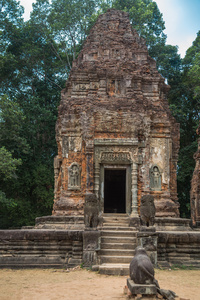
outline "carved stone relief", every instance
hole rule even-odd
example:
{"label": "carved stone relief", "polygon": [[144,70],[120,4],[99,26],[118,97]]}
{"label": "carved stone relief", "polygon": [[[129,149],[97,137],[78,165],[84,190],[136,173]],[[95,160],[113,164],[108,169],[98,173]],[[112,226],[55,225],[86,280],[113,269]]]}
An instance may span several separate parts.
{"label": "carved stone relief", "polygon": [[67,129],[76,128],[76,132],[80,130],[80,119],[78,114],[76,113],[70,112],[70,114],[66,115],[65,116],[61,121],[61,132],[66,132]]}
{"label": "carved stone relief", "polygon": [[[138,150],[136,147],[120,146],[122,147],[114,146],[106,146],[102,147],[95,147],[95,162],[102,163],[100,162],[121,163],[130,163],[134,158],[134,162],[137,158],[137,154]],[[134,156],[135,158],[132,157]]]}
{"label": "carved stone relief", "polygon": [[73,91],[84,91],[89,89],[89,83],[73,83]]}
{"label": "carved stone relief", "polygon": [[156,191],[160,191],[161,189],[161,170],[158,165],[153,165],[150,169],[149,173],[150,177],[150,189]]}
{"label": "carved stone relief", "polygon": [[162,175],[162,182],[165,184],[169,184],[170,175],[169,168],[170,150],[170,146],[169,139],[163,138],[152,138],[150,142],[150,164],[157,164],[163,170]]}
{"label": "carved stone relief", "polygon": [[131,156],[129,152],[102,152],[101,155],[101,161],[120,162],[119,161],[121,162],[126,161],[131,161]]}
{"label": "carved stone relief", "polygon": [[68,158],[68,155],[69,151],[77,152],[81,151],[82,141],[81,137],[76,136],[72,136],[68,137],[69,136],[63,136],[62,141],[62,156]]}
{"label": "carved stone relief", "polygon": [[74,162],[75,163],[72,163],[68,169],[69,176],[68,183],[68,189],[75,190],[80,189],[81,185],[81,168],[78,163]]}
{"label": "carved stone relief", "polygon": [[68,157],[69,147],[69,137],[67,136],[63,136],[62,139],[62,157]]}

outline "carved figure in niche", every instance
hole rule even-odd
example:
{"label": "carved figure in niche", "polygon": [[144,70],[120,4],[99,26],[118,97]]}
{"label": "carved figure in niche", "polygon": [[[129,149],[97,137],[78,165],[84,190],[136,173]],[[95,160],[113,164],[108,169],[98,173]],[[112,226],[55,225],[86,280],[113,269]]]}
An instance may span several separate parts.
{"label": "carved figure in niche", "polygon": [[151,195],[143,195],[141,199],[140,212],[141,224],[148,227],[151,226],[153,226],[155,222],[155,215],[156,211],[154,201],[154,197]]}
{"label": "carved figure in niche", "polygon": [[150,189],[153,190],[161,190],[161,173],[160,169],[157,165],[153,165],[150,170]]}
{"label": "carved figure in niche", "polygon": [[70,167],[69,168],[69,182],[68,187],[72,189],[80,188],[80,175],[81,169],[78,163],[72,163]]}
{"label": "carved figure in niche", "polygon": [[131,280],[133,280],[135,284],[143,284],[148,285],[153,284],[157,287],[157,292],[165,298],[163,299],[173,300],[177,297],[175,293],[173,291],[169,290],[160,289],[160,287],[157,280],[156,280],[154,276],[155,274],[153,265],[144,248],[140,246],[137,246],[135,250],[135,255],[130,264],[129,270],[130,272],[130,276]]}
{"label": "carved figure in niche", "polygon": [[87,194],[85,198],[84,216],[84,219],[86,228],[96,228],[98,224],[98,217],[99,211],[97,202],[97,198],[96,195],[92,194]]}

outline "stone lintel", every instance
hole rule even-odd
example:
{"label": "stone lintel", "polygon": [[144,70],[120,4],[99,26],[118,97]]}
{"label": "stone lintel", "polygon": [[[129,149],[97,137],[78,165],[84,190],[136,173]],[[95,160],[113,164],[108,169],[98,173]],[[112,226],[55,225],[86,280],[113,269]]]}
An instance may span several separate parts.
{"label": "stone lintel", "polygon": [[140,294],[145,295],[156,295],[157,293],[157,289],[155,285],[153,284],[135,284],[134,281],[129,278],[127,280],[127,285],[131,293],[134,295]]}
{"label": "stone lintel", "polygon": [[115,138],[117,139],[107,139],[101,138],[103,139],[95,139],[94,141],[94,145],[99,146],[105,146],[103,145],[110,146],[116,145],[119,146],[117,145],[124,146],[137,146],[138,144],[138,140],[137,138],[127,139],[128,138],[121,139]]}

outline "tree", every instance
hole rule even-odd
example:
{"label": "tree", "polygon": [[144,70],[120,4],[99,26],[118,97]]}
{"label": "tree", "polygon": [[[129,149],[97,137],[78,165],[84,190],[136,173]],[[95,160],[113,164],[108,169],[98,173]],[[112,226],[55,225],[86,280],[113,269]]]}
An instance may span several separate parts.
{"label": "tree", "polygon": [[98,1],[90,0],[84,0],[86,1],[78,0],[59,0],[52,0],[51,12],[49,16],[49,22],[51,25],[53,35],[55,41],[59,42],[59,47],[62,51],[59,57],[66,57],[68,73],[71,68],[72,62],[77,56],[81,49],[82,45],[88,34],[88,30],[94,22],[93,15],[98,6]]}
{"label": "tree", "polygon": [[22,151],[26,152],[28,150],[28,146],[25,139],[21,137],[22,124],[24,117],[20,108],[16,103],[10,100],[7,96],[0,97],[0,144],[5,146],[0,147],[0,209],[1,213],[0,223],[0,227],[6,228],[8,224],[7,220],[9,215],[12,215],[11,211],[15,209],[16,205],[17,205],[14,199],[7,197],[6,192],[7,191],[6,187],[7,185],[8,189],[10,184],[16,182],[17,178],[16,172],[18,168],[22,163],[19,153]]}
{"label": "tree", "polygon": [[[52,46],[46,36],[41,33],[37,22],[29,21],[20,25],[12,35],[12,27],[7,27],[8,43],[5,43],[0,66],[3,74],[1,88],[1,95],[3,95],[1,101],[2,117],[0,138],[2,145],[14,155],[13,159],[20,159],[21,165],[16,169],[16,178],[11,178],[5,182],[1,181],[1,211],[3,214],[0,227],[4,227],[28,225],[34,224],[34,220],[36,216],[45,215],[51,213],[53,199],[53,158],[56,154],[55,129],[55,123],[57,111],[57,106],[60,95],[61,84],[65,83],[59,75],[59,67],[56,71],[58,59],[52,50]],[[13,25],[16,20],[12,20]],[[15,205],[5,205],[11,203]],[[4,95],[6,90],[7,96]]]}
{"label": "tree", "polygon": [[164,22],[162,18],[162,15],[159,10],[155,1],[149,0],[113,0],[112,3],[113,8],[126,11],[129,13],[129,17],[132,25],[140,35],[144,37],[146,41],[150,54],[151,56],[151,52],[154,52],[154,46],[158,44],[164,44],[166,40],[166,36],[163,32],[165,28]]}
{"label": "tree", "polygon": [[23,21],[22,16],[24,10],[22,6],[20,6],[18,1],[13,0],[2,0],[0,4],[0,35],[1,39],[0,48],[0,71],[1,77],[0,81],[1,93],[3,89],[3,94],[6,93],[11,85],[10,82],[16,76],[15,71],[16,67],[16,63],[15,56],[7,51],[9,46],[13,43],[10,41],[16,40],[16,38],[23,25]]}
{"label": "tree", "polygon": [[14,157],[18,158],[20,157],[20,153],[27,153],[28,150],[29,152],[29,145],[28,145],[25,137],[23,137],[23,125],[25,122],[25,117],[21,108],[14,100],[9,99],[7,95],[3,95],[5,96],[0,97],[0,144],[5,146],[7,150],[9,150],[14,156]]}
{"label": "tree", "polygon": [[199,88],[200,82],[200,71],[199,67],[200,59],[199,61],[200,53],[200,31],[192,46],[187,51],[182,63],[182,71],[176,74],[179,76],[173,76],[170,82],[172,88],[169,97],[171,108],[176,119],[180,124],[180,145],[177,180],[179,201],[181,205],[181,215],[185,217],[190,217],[190,184],[194,168],[195,160],[194,162],[193,156],[197,148],[197,139],[196,130],[198,126],[200,115],[200,92]]}
{"label": "tree", "polygon": [[16,172],[17,166],[21,165],[21,159],[17,159],[13,158],[11,152],[7,151],[5,147],[1,147],[0,150],[0,177],[2,181],[5,181],[16,176]]}

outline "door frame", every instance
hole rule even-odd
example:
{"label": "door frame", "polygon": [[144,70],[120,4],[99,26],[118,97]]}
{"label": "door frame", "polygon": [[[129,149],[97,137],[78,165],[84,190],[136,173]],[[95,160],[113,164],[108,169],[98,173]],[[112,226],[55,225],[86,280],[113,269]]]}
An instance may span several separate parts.
{"label": "door frame", "polygon": [[126,172],[126,183],[125,191],[126,189],[125,206],[125,213],[130,214],[131,212],[131,164],[110,164],[104,163],[106,164],[101,164],[100,169],[100,210],[103,214],[104,212],[104,192],[105,182],[105,178],[104,173],[105,175],[105,169],[116,170],[125,170]]}

